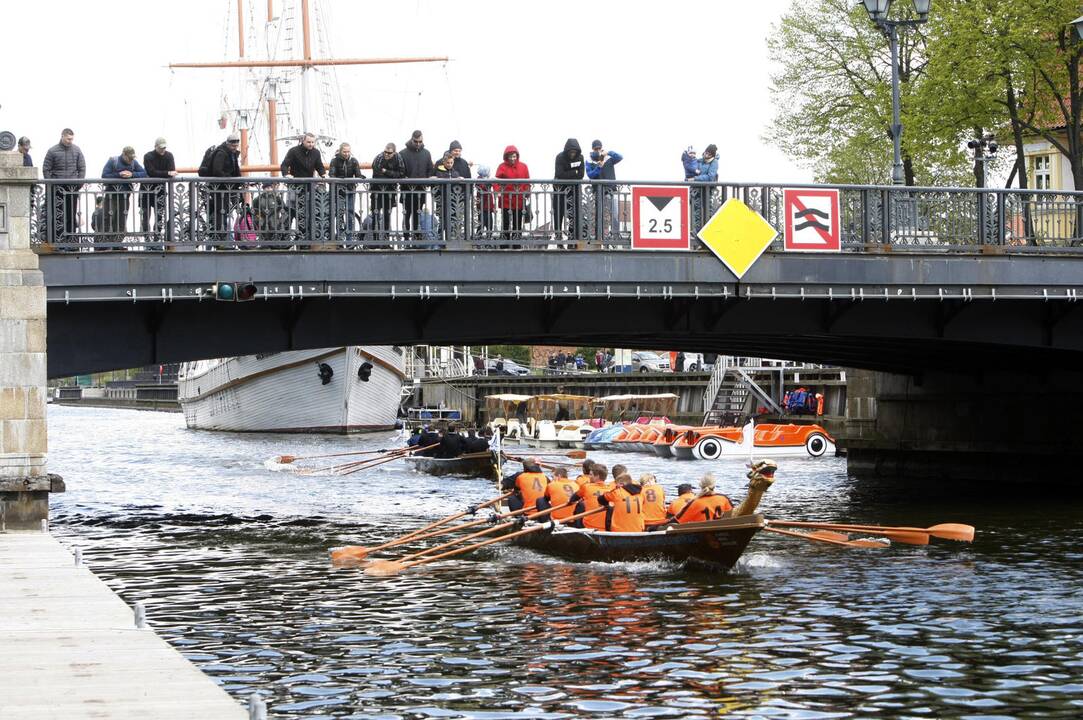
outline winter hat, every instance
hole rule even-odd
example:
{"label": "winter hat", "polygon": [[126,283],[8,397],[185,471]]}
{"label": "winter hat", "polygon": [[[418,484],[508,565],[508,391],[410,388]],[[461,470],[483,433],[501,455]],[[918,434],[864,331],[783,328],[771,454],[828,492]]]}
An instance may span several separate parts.
{"label": "winter hat", "polygon": [[593,140],[591,145],[592,149],[598,149],[603,147],[603,146],[602,142],[598,139],[594,139],[596,140]]}
{"label": "winter hat", "polygon": [[449,152],[457,149],[461,150],[463,145],[457,140],[453,140],[450,144],[448,148]]}
{"label": "winter hat", "polygon": [[479,178],[485,178],[490,176],[490,168],[484,165],[480,165],[477,169],[477,174]]}

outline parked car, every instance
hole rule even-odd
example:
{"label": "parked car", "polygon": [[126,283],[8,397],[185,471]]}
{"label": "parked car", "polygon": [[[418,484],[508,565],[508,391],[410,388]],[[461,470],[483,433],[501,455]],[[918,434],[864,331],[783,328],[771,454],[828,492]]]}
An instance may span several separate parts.
{"label": "parked car", "polygon": [[503,366],[502,372],[498,373],[496,369],[497,360],[489,358],[487,365],[489,375],[495,375],[499,374],[504,375],[521,376],[530,374],[529,368],[523,366],[513,360],[507,359],[502,359]]}
{"label": "parked car", "polygon": [[689,372],[704,371],[711,371],[718,355],[711,353],[686,353],[684,361],[684,370]]}
{"label": "parked car", "polygon": [[666,372],[670,371],[670,364],[668,358],[664,358],[656,353],[647,351],[638,351],[632,353],[631,362],[631,368],[633,372]]}

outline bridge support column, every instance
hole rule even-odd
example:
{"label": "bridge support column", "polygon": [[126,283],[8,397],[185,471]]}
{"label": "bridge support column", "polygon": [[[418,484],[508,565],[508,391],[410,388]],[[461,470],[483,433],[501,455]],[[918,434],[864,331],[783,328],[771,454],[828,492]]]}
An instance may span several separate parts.
{"label": "bridge support column", "polygon": [[929,371],[919,378],[866,371],[848,371],[848,420],[841,439],[847,451],[849,472],[859,477],[897,479],[903,482],[926,480],[948,481],[962,488],[976,490],[993,483],[1038,482],[1061,485],[1074,492],[1083,492],[1078,466],[1083,459],[1083,416],[1078,409],[1083,398],[1083,373],[1043,372],[1038,367],[1019,372],[992,372],[967,375]]}
{"label": "bridge support column", "polygon": [[47,432],[46,417],[46,293],[36,254],[30,250],[30,182],[36,177],[32,169],[22,167],[22,156],[14,152],[0,152],[0,516],[6,529],[37,529],[48,515],[48,493],[62,490],[62,481],[46,473]]}

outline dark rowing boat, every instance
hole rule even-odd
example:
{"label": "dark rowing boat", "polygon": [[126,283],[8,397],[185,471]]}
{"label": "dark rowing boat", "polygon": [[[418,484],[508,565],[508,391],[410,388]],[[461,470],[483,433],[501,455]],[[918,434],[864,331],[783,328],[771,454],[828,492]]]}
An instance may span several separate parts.
{"label": "dark rowing boat", "polygon": [[473,453],[449,459],[420,456],[412,456],[405,459],[415,470],[437,476],[450,476],[474,478],[487,478],[492,479],[494,475],[494,457],[491,451]]}
{"label": "dark rowing boat", "polygon": [[687,564],[717,571],[727,571],[733,567],[754,535],[766,525],[762,515],[754,514],[698,523],[688,523],[670,526],[664,531],[633,533],[601,532],[585,529],[567,528],[559,525],[553,530],[543,530],[511,539],[511,543],[537,551],[576,561],[596,561],[609,562],[663,560]]}

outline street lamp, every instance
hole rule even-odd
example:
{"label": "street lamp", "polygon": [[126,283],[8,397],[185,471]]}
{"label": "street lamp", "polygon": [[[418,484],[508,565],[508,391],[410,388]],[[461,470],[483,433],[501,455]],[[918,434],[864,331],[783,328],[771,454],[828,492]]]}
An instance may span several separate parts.
{"label": "street lamp", "polygon": [[[897,185],[906,184],[901,156],[901,142],[902,128],[900,116],[900,98],[898,48],[898,28],[916,26],[927,22],[932,0],[911,0],[919,19],[913,20],[887,20],[893,0],[861,0],[870,17],[889,41],[891,50],[892,80],[893,120],[891,131],[894,149],[894,162],[892,174],[893,183]],[[1083,26],[1076,25],[1077,29],[1083,37]],[[1081,17],[1078,22],[1083,22]]]}
{"label": "street lamp", "polygon": [[1083,40],[1083,15],[1070,23],[1069,24],[1074,27],[1077,32],[1079,39]]}
{"label": "street lamp", "polygon": [[979,187],[984,188],[986,183],[986,162],[991,159],[994,159],[999,148],[998,144],[993,133],[988,131],[983,133],[982,137],[970,140],[967,144],[968,148],[973,151],[976,169],[979,174]]}

